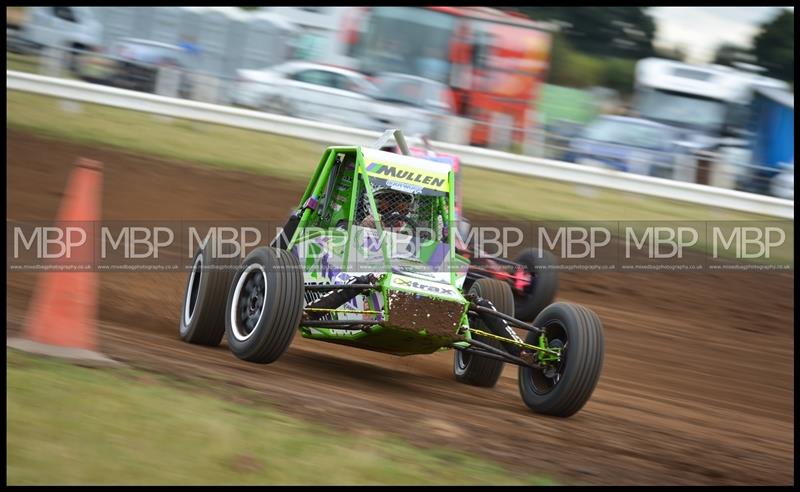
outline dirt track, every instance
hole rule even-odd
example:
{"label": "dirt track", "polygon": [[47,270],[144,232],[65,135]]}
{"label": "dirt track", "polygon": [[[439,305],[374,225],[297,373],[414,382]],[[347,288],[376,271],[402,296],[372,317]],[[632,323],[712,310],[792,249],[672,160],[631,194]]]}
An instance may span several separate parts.
{"label": "dirt track", "polygon": [[[276,405],[291,414],[367,434],[395,434],[422,445],[455,447],[497,460],[515,469],[552,476],[566,483],[603,484],[789,484],[794,482],[793,273],[573,273],[562,273],[559,299],[583,303],[598,313],[605,326],[606,352],[603,373],[595,393],[581,412],[567,420],[530,414],[518,395],[515,366],[508,366],[498,387],[488,390],[461,385],[452,380],[452,353],[400,358],[295,338],[286,356],[266,367],[237,360],[224,345],[213,349],[184,344],[177,339],[178,315],[186,279],[183,273],[102,273],[100,294],[101,348],[106,354],[141,368],[213,378],[257,389]],[[189,219],[282,218],[302,193],[304,184],[234,172],[223,172],[114,151],[45,139],[7,130],[7,219],[48,221],[54,217],[72,164],[79,155],[105,163],[103,219]],[[37,274],[12,272],[7,279],[8,334],[18,332]]]}

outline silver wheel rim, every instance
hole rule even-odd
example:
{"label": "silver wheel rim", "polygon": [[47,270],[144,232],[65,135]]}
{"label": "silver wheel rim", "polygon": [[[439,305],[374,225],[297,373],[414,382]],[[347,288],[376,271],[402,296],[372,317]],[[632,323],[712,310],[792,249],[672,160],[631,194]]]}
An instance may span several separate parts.
{"label": "silver wheel rim", "polygon": [[468,363],[464,356],[465,354],[460,350],[455,353],[456,358],[455,363],[455,369],[457,374],[461,374],[465,373]]}
{"label": "silver wheel rim", "polygon": [[[245,341],[252,337],[256,332],[264,313],[264,303],[266,299],[268,288],[266,272],[262,266],[256,263],[248,266],[239,278],[234,292],[234,296],[231,303],[229,313],[232,334],[237,341]],[[260,273],[263,279],[264,291],[260,293],[262,302],[258,310],[258,316],[255,324],[252,330],[248,333],[243,329],[239,315],[239,302],[241,298],[244,287],[252,275],[257,275]],[[257,269],[259,272],[253,272]]]}

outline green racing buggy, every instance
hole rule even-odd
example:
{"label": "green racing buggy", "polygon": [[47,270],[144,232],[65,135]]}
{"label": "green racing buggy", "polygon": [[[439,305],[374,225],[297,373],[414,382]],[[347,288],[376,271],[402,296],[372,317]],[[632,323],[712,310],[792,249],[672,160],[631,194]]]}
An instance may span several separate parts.
{"label": "green racing buggy", "polygon": [[[327,147],[298,206],[269,246],[260,246],[249,253],[243,260],[213,251],[213,242],[200,247],[193,258],[180,315],[180,338],[186,342],[215,346],[226,336],[230,350],[240,359],[257,363],[273,363],[288,349],[296,332],[306,338],[403,356],[454,350],[453,375],[458,382],[483,387],[495,387],[507,362],[519,366],[518,383],[523,402],[535,412],[568,418],[582,408],[594,391],[602,369],[604,345],[602,323],[596,314],[583,306],[558,301],[542,309],[531,324],[515,318],[514,295],[508,283],[494,278],[479,278],[464,289],[470,262],[456,251],[455,176],[451,165],[411,156],[401,132],[388,130],[372,148],[356,146]],[[400,154],[380,150],[392,136],[397,142]],[[523,339],[516,330],[527,332]]]}

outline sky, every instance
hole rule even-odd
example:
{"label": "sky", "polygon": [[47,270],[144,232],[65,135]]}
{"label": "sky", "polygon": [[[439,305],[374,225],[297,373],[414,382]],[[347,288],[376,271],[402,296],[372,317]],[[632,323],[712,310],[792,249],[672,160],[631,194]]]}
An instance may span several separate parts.
{"label": "sky", "polygon": [[654,45],[668,47],[681,47],[687,52],[687,61],[691,63],[708,63],[712,61],[717,47],[720,43],[728,42],[745,47],[750,45],[752,38],[757,34],[759,25],[777,15],[780,9],[795,10],[788,7],[651,7],[648,12],[655,18],[657,29]]}

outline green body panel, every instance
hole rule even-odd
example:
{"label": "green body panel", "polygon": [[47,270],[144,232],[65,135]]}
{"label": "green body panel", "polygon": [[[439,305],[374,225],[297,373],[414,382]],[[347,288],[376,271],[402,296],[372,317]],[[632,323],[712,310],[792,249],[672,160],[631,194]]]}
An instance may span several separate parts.
{"label": "green body panel", "polygon": [[[301,335],[306,338],[326,341],[400,355],[423,354],[431,353],[442,348],[449,348],[453,342],[464,338],[458,334],[460,328],[466,324],[466,314],[468,303],[456,288],[441,283],[405,275],[387,274],[381,277],[377,294],[380,298],[377,307],[369,296],[358,296],[362,299],[361,309],[380,307],[380,320],[376,314],[354,314],[335,313],[335,319],[375,320],[368,330],[344,330],[339,328],[309,327],[301,327]],[[404,312],[400,313],[392,308],[398,296],[406,296],[418,310],[410,313]],[[425,323],[431,310],[441,317],[441,312],[449,312],[451,316],[443,318],[450,323],[430,324]],[[431,303],[435,305],[434,309],[429,308]]]}
{"label": "green body panel", "polygon": [[[455,177],[452,169],[447,172],[425,160],[354,147],[329,147],[323,155],[298,207],[300,222],[289,243],[289,249],[302,258],[306,284],[338,284],[371,272],[379,279],[376,290],[358,296],[335,310],[325,313],[330,319],[369,323],[370,328],[363,330],[345,330],[339,327],[299,327],[302,337],[399,355],[424,354],[447,348],[470,336],[460,334],[467,323],[468,302],[460,292],[470,262],[455,253],[454,185]],[[356,209],[367,204],[373,217],[380,217],[373,193],[374,182],[381,185],[390,180],[422,191],[428,208],[420,210],[424,220],[442,227],[432,227],[433,234],[415,243],[414,258],[393,257],[395,232],[386,232],[380,220],[376,220],[372,229],[356,223]],[[430,265],[442,267],[442,271],[420,272]],[[366,201],[357,199],[362,190],[366,191]],[[307,304],[315,300],[307,295]]]}

